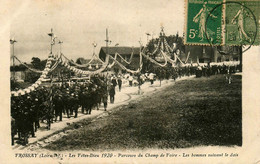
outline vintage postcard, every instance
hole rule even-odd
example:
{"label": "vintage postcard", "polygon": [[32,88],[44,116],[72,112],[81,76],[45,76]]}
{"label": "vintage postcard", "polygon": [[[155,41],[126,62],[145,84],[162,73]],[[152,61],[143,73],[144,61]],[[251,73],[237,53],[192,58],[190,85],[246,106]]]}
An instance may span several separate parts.
{"label": "vintage postcard", "polygon": [[2,111],[0,163],[233,163],[260,163],[260,111],[260,75],[259,18],[260,0],[141,0],[129,0],[125,1],[115,0],[15,0],[13,1],[3,1],[0,7],[1,33],[0,49],[2,53],[0,66],[1,106]]}

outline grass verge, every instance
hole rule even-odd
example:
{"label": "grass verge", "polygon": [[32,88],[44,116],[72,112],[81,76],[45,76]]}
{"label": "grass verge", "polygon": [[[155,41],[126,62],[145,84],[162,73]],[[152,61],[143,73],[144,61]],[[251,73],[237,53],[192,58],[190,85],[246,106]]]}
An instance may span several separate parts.
{"label": "grass verge", "polygon": [[189,147],[203,145],[221,145],[230,146],[235,145],[242,146],[242,128],[241,83],[241,75],[233,76],[233,83],[227,84],[223,75],[218,75],[209,77],[197,78],[176,82],[176,84],[124,106],[119,110],[109,113],[106,116],[95,119],[89,124],[84,124],[85,120],[78,123],[83,126],[76,129],[71,133],[48,145],[44,148],[52,150],[100,150],[145,149],[152,148],[169,149]]}

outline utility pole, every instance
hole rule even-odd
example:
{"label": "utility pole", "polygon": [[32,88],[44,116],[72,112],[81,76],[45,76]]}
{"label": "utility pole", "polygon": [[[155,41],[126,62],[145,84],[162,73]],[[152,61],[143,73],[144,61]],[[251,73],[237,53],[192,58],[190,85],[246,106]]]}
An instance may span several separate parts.
{"label": "utility pole", "polygon": [[14,39],[10,39],[10,44],[12,44],[13,53],[12,56],[12,60],[13,72],[12,70],[13,74],[13,80],[15,80],[15,69],[14,71],[15,64],[15,60],[14,62],[15,58],[15,55],[14,46],[17,41],[13,38]]}

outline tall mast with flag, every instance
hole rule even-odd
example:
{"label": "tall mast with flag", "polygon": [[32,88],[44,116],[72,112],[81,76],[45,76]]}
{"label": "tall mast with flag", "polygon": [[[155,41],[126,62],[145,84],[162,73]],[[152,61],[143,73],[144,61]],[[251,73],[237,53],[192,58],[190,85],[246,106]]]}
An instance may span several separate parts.
{"label": "tall mast with flag", "polygon": [[[108,49],[108,43],[110,42],[111,44],[111,42],[108,37],[108,30],[106,27],[106,41],[105,39],[106,45],[106,55],[110,55],[109,54]],[[108,81],[108,79],[107,81],[108,73],[107,71],[106,78],[106,85]],[[106,56],[106,57],[107,57],[108,56]]]}
{"label": "tall mast with flag", "polygon": [[14,37],[11,39],[10,38],[10,43],[12,46],[13,51],[12,58],[13,74],[13,80],[15,80],[15,70],[14,69],[15,63],[14,59],[15,61],[15,57],[14,44],[17,42]]}
{"label": "tall mast with flag", "polygon": [[105,39],[106,45],[106,53],[109,54],[108,49],[109,42],[110,43],[113,41],[109,40],[108,33],[108,29],[106,27],[106,41]]}
{"label": "tall mast with flag", "polygon": [[54,35],[53,30],[51,27],[51,32],[47,34],[51,37],[51,47],[50,52],[52,55],[52,47],[55,43],[55,39],[57,38],[55,34]]}
{"label": "tall mast with flag", "polygon": [[[52,98],[53,94],[52,96],[53,90],[53,75],[51,72],[50,78],[50,82],[51,80],[50,85],[50,99],[49,103],[50,107],[48,113],[49,111],[49,115],[51,115],[52,112],[53,114],[53,96]],[[50,46],[51,46],[50,52],[51,56],[53,56],[52,51],[52,47],[55,43],[55,38],[58,38],[54,35],[53,30],[51,27],[51,33],[48,33],[48,34],[51,38]],[[48,124],[47,129],[50,130],[51,126],[51,121],[49,118],[47,122]]]}

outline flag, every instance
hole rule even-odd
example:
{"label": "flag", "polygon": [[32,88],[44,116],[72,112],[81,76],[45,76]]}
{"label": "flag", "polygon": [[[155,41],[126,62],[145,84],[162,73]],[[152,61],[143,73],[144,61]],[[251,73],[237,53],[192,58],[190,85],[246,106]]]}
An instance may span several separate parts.
{"label": "flag", "polygon": [[55,40],[57,37],[54,33],[53,36],[51,44],[54,45],[55,44]]}
{"label": "flag", "polygon": [[10,38],[10,43],[13,44],[13,43],[17,42],[14,37],[11,39]]}

